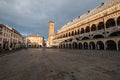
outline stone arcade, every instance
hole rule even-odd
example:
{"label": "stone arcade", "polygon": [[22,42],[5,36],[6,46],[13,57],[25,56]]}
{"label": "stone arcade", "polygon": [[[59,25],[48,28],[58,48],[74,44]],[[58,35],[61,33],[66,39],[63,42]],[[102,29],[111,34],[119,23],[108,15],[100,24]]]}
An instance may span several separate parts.
{"label": "stone arcade", "polygon": [[94,9],[81,16],[77,16],[79,17],[71,21],[65,25],[54,35],[54,40],[53,38],[54,45],[55,45],[60,48],[78,49],[82,49],[101,50],[120,50],[120,0],[108,0],[107,2],[103,3],[101,3],[101,5]]}

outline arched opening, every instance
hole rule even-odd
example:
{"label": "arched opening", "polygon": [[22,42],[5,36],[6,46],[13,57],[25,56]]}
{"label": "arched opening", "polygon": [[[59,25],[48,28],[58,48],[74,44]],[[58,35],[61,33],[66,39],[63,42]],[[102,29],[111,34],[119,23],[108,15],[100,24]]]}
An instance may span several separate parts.
{"label": "arched opening", "polygon": [[109,37],[120,36],[120,31],[117,31],[112,33],[109,35]]}
{"label": "arched opening", "polygon": [[79,49],[82,49],[83,48],[82,43],[79,43]]}
{"label": "arched opening", "polygon": [[60,48],[63,48],[63,46],[64,45],[60,44]]}
{"label": "arched opening", "polygon": [[34,45],[34,49],[35,48],[38,46]]}
{"label": "arched opening", "polygon": [[69,31],[69,35],[70,37],[70,33]]}
{"label": "arched opening", "polygon": [[88,40],[90,38],[88,37],[83,37],[82,40]]}
{"label": "arched opening", "polygon": [[6,49],[6,43],[3,43],[3,49]]}
{"label": "arched opening", "polygon": [[41,46],[43,45],[39,45],[39,48],[43,47]]}
{"label": "arched opening", "polygon": [[68,49],[68,44],[66,44],[66,49]]}
{"label": "arched opening", "polygon": [[87,26],[85,32],[86,30],[86,33],[90,32],[90,28],[91,27]]}
{"label": "arched opening", "polygon": [[72,42],[72,39],[67,39],[65,40],[63,41],[65,42]]}
{"label": "arched opening", "polygon": [[68,40],[64,40],[64,42],[68,42]]}
{"label": "arched opening", "polygon": [[59,45],[59,48],[61,48],[61,45]]}
{"label": "arched opening", "polygon": [[[31,47],[32,49],[32,45],[28,45],[30,49]],[[13,44],[12,48],[15,48],[13,46],[15,45]]]}
{"label": "arched opening", "polygon": [[71,31],[70,36],[72,36],[72,32]]}
{"label": "arched opening", "polygon": [[84,28],[81,28],[81,34],[85,33],[84,32]]}
{"label": "arched opening", "polygon": [[120,40],[118,43],[118,48],[120,52]]}
{"label": "arched opening", "polygon": [[84,49],[88,49],[88,43],[86,41],[84,44]]}
{"label": "arched opening", "polygon": [[63,48],[65,48],[65,44],[63,44]]}
{"label": "arched opening", "polygon": [[73,49],[77,49],[78,47],[77,48],[77,43],[75,42],[73,42]]}
{"label": "arched opening", "polygon": [[[30,48],[31,48],[31,45],[26,45]],[[10,48],[13,48],[13,44],[12,47]]]}
{"label": "arched opening", "polygon": [[74,36],[74,31],[72,31],[72,36]]}
{"label": "arched opening", "polygon": [[66,34],[64,34],[63,37],[64,39],[66,36]]}
{"label": "arched opening", "polygon": [[117,25],[120,26],[120,17],[118,17],[117,20]]}
{"label": "arched opening", "polygon": [[93,39],[104,38],[104,36],[102,35],[95,35],[93,38]]}
{"label": "arched opening", "polygon": [[60,48],[62,48],[62,44],[60,44]]}
{"label": "arched opening", "polygon": [[98,25],[98,30],[100,30],[104,29],[104,23],[102,22],[101,21]]}
{"label": "arched opening", "polygon": [[108,40],[106,43],[106,49],[109,50],[117,50],[116,45],[116,43],[112,40]]}
{"label": "arched opening", "polygon": [[94,23],[91,27],[91,31],[96,31],[96,25]]}
{"label": "arched opening", "polygon": [[60,44],[58,47],[61,48]]}
{"label": "arched opening", "polygon": [[77,31],[75,29],[75,35],[77,35]]}
{"label": "arched opening", "polygon": [[79,37],[77,37],[76,40],[79,41]]}
{"label": "arched opening", "polygon": [[69,42],[72,42],[73,39],[69,39]]}
{"label": "arched opening", "polygon": [[94,42],[90,42],[89,46],[91,50],[95,50],[96,46],[95,48],[95,43]]}
{"label": "arched opening", "polygon": [[70,43],[69,45],[69,49],[73,48],[72,47]]}
{"label": "arched opening", "polygon": [[[28,45],[29,48],[31,48],[31,45]],[[13,44],[12,47],[13,49]]]}
{"label": "arched opening", "polygon": [[[10,48],[13,48],[13,43],[11,43],[10,46]],[[29,47],[29,46],[28,45],[28,47]]]}
{"label": "arched opening", "polygon": [[80,34],[80,30],[78,28],[78,34]]}
{"label": "arched opening", "polygon": [[61,48],[63,48],[63,45],[61,43]]}
{"label": "arched opening", "polygon": [[102,41],[98,41],[97,44],[97,49],[100,50],[104,50],[104,43]]}
{"label": "arched opening", "polygon": [[9,43],[6,41],[4,41],[3,44],[3,49],[7,50],[8,48]]}
{"label": "arched opening", "polygon": [[66,37],[68,37],[68,33],[66,33]]}
{"label": "arched opening", "polygon": [[31,45],[28,45],[29,48],[31,48]]}
{"label": "arched opening", "polygon": [[106,24],[106,28],[114,27],[115,25],[115,20],[114,19],[111,19],[107,20]]}

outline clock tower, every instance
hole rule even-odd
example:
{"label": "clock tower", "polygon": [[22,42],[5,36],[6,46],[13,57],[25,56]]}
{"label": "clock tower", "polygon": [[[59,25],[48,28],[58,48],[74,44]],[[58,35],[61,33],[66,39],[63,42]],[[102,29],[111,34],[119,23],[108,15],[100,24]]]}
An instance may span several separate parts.
{"label": "clock tower", "polygon": [[53,21],[49,21],[49,30],[48,43],[48,47],[52,47],[53,45],[53,39],[55,34],[54,33],[54,22]]}
{"label": "clock tower", "polygon": [[49,21],[49,36],[53,36],[54,34],[54,22],[53,21]]}

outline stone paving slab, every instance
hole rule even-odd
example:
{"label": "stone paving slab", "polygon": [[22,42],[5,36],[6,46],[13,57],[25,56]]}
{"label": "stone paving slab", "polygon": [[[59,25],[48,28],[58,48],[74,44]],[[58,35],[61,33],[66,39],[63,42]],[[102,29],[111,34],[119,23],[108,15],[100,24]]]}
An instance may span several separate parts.
{"label": "stone paving slab", "polygon": [[101,51],[83,50],[74,50],[56,49],[48,49],[43,48],[39,49],[29,49],[17,51],[11,54],[0,57],[0,80],[120,80],[120,52],[118,51]]}

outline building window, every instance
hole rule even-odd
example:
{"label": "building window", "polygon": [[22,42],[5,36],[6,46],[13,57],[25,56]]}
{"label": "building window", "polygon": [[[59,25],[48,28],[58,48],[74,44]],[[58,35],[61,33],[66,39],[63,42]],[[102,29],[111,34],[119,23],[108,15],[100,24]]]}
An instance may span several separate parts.
{"label": "building window", "polygon": [[91,31],[96,31],[96,25],[94,23],[91,27]]}
{"label": "building window", "polygon": [[118,17],[117,21],[117,25],[120,26],[120,17]]}
{"label": "building window", "polygon": [[90,32],[90,27],[88,25],[86,28],[86,33]]}
{"label": "building window", "polygon": [[98,25],[98,30],[104,29],[104,23],[102,22],[101,21]]}
{"label": "building window", "polygon": [[114,27],[115,25],[115,20],[114,19],[111,19],[107,20],[106,24],[106,28]]}
{"label": "building window", "polygon": [[81,34],[85,33],[84,32],[84,28],[81,28]]}

